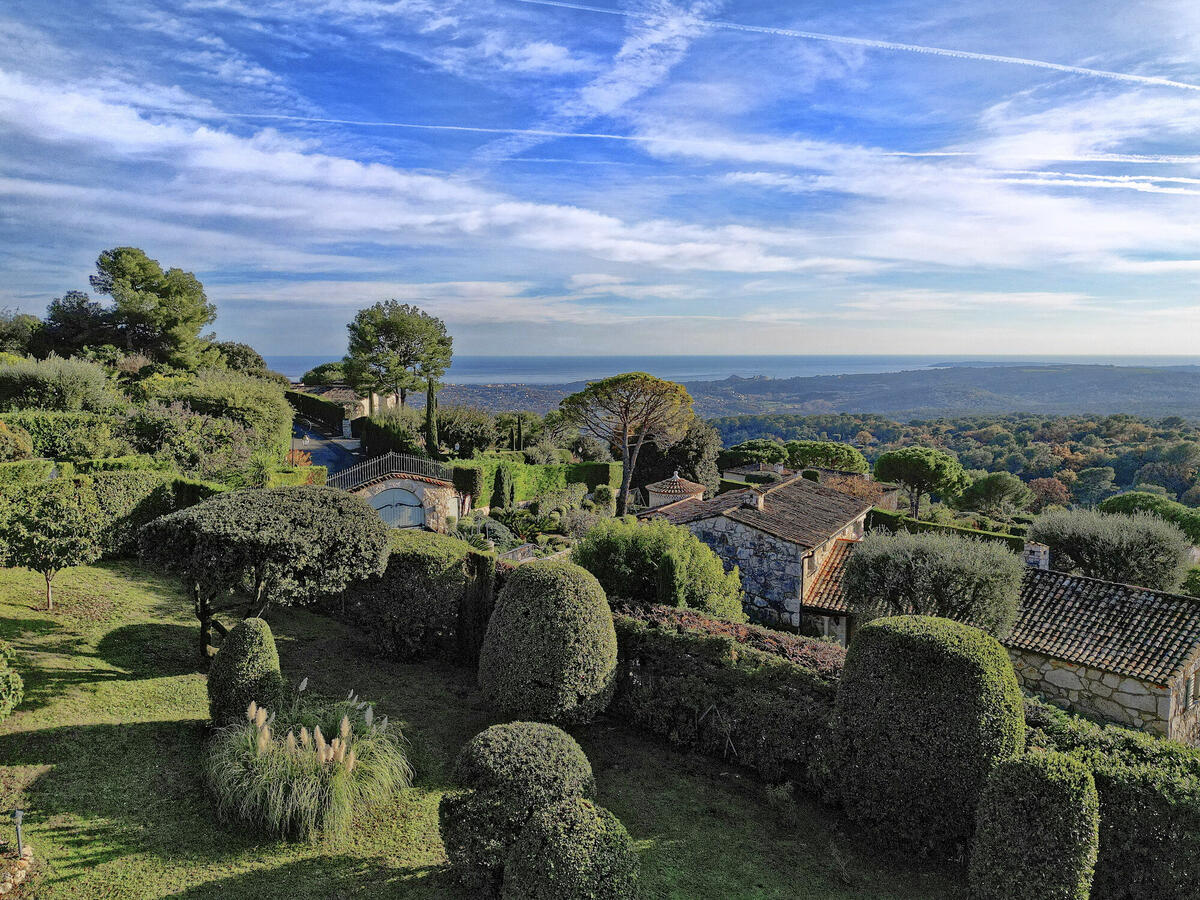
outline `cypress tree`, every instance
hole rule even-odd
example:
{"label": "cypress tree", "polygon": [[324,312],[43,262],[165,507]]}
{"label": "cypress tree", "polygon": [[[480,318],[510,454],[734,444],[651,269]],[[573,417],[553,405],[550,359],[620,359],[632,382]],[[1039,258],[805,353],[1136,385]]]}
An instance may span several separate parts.
{"label": "cypress tree", "polygon": [[436,404],[436,390],[434,378],[430,377],[427,381],[425,416],[425,429],[426,449],[430,456],[436,456],[438,451],[439,443]]}

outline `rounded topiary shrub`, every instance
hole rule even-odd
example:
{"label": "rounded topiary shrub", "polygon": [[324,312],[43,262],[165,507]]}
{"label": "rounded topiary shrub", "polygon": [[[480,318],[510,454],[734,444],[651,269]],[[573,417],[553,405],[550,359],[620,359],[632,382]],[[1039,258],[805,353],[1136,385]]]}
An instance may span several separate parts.
{"label": "rounded topiary shrub", "polygon": [[847,814],[875,839],[900,853],[928,851],[948,856],[971,841],[979,795],[992,768],[1022,751],[1025,732],[1022,697],[1007,653],[994,638],[971,626],[936,617],[902,616],[876,620],[858,631],[848,651],[836,701],[839,791]]}
{"label": "rounded topiary shrub", "polygon": [[479,684],[487,700],[505,717],[577,723],[588,721],[609,704],[615,684],[617,645],[611,612],[604,592],[594,576],[582,568],[564,561],[554,560],[520,565],[512,574],[499,598],[487,629],[480,654]]}
{"label": "rounded topiary shrub", "polygon": [[242,621],[227,635],[211,664],[207,682],[211,720],[218,727],[244,720],[247,707],[251,701],[269,708],[277,702],[282,689],[282,678],[277,650],[269,624],[259,618],[250,618]]}
{"label": "rounded topiary shrub", "polygon": [[630,836],[620,821],[609,811],[584,798],[573,798],[535,812],[511,850],[505,870],[501,896],[506,900],[626,900],[635,896],[639,867],[639,861]]}
{"label": "rounded topiary shrub", "polygon": [[992,772],[980,797],[974,846],[968,874],[972,895],[977,900],[1089,900],[1099,841],[1099,802],[1095,781],[1088,765],[1077,759],[1057,752],[1033,752],[1001,763]]}
{"label": "rounded topiary shrub", "polygon": [[535,810],[574,797],[590,797],[594,791],[594,779],[588,759],[574,739],[555,726],[532,722],[516,722],[490,727],[473,738],[461,750],[454,768],[454,779],[469,791],[444,796],[439,807],[439,821],[446,851],[458,881],[478,895],[492,894],[499,888],[508,851]]}

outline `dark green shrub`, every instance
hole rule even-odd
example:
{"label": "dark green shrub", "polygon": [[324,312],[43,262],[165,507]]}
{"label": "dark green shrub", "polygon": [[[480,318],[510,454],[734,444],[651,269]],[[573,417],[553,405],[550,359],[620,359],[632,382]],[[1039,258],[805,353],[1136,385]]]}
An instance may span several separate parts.
{"label": "dark green shrub", "polygon": [[614,519],[601,522],[584,536],[572,551],[572,560],[595,575],[609,596],[636,603],[658,603],[660,592],[660,565],[665,556],[673,552],[678,559],[674,570],[680,582],[672,595],[685,597],[686,605],[714,616],[742,622],[746,619],[742,607],[740,577],[736,569],[727,573],[720,558],[706,545],[685,528],[672,525],[661,519],[644,522]]}
{"label": "dark green shrub", "polygon": [[972,894],[978,900],[1089,900],[1099,840],[1099,800],[1093,775],[1084,762],[1057,752],[1032,752],[1000,763],[990,774],[979,801],[974,847],[971,855],[969,877]]}
{"label": "dark green shrub", "polygon": [[536,809],[573,797],[591,797],[595,788],[590,762],[573,738],[554,726],[533,722],[516,722],[487,728],[464,745],[455,764],[454,778],[468,791],[444,796],[439,807],[439,822],[445,847],[456,878],[465,886],[482,895],[494,893],[501,883],[507,853]]}
{"label": "dark green shrub", "polygon": [[398,727],[376,718],[370,708],[348,700],[331,701],[302,696],[277,708],[243,710],[242,720],[220,729],[210,744],[205,765],[207,780],[216,800],[219,817],[283,837],[309,840],[344,836],[356,816],[393,798],[400,790],[411,786],[413,774]]}
{"label": "dark green shrub", "polygon": [[1091,766],[1100,800],[1100,842],[1093,887],[1093,897],[1138,900],[1190,900],[1200,895],[1200,872],[1194,862],[1200,855],[1200,750],[1115,725],[1101,725],[1082,717],[1068,714],[1034,698],[1025,698],[1029,745],[1056,750],[1079,757]]}
{"label": "dark green shrub", "polygon": [[930,851],[945,856],[968,844],[974,828],[976,806],[986,778],[995,765],[1019,753],[1025,744],[1022,699],[1008,655],[996,640],[978,629],[945,619],[915,615],[879,619],[861,628],[851,644],[837,695],[839,770],[843,804],[848,815],[882,844],[898,852]]}
{"label": "dark green shrub", "polygon": [[804,479],[816,482],[820,482],[820,474],[818,471],[811,469],[806,469],[800,473]]}
{"label": "dark green shrub", "polygon": [[515,504],[515,491],[513,471],[511,467],[506,464],[497,469],[495,477],[495,486],[491,503],[492,507],[502,510],[508,509]]}
{"label": "dark green shrub", "polygon": [[596,486],[593,492],[593,500],[596,505],[611,516],[615,514],[616,502],[616,494],[613,488],[607,484],[601,484]]}
{"label": "dark green shrub", "polygon": [[413,529],[393,530],[390,535],[387,566],[383,574],[352,584],[344,594],[352,614],[380,650],[389,656],[409,660],[453,648],[461,603],[468,583],[466,561],[473,551],[469,544],[452,537]]}
{"label": "dark green shrub", "polygon": [[122,456],[96,459],[86,459],[76,460],[74,464],[75,470],[81,474],[87,474],[103,472],[151,470],[170,470],[169,462],[157,459],[147,454],[127,454]]}
{"label": "dark green shrub", "polygon": [[33,454],[33,447],[30,435],[22,428],[15,426],[10,426],[0,421],[0,462],[5,462],[28,459]]}
{"label": "dark green shrub", "polygon": [[661,605],[678,608],[687,608],[687,599],[685,591],[686,579],[686,573],[682,571],[682,564],[678,554],[673,551],[669,551],[661,558],[658,574],[658,591],[657,602]]}
{"label": "dark green shrub", "polygon": [[575,797],[541,809],[534,813],[510,852],[506,866],[501,895],[504,900],[629,900],[635,896],[639,869],[639,859],[628,832],[614,814],[586,799]]}
{"label": "dark green shrub", "polygon": [[291,406],[302,416],[320,425],[331,434],[341,435],[343,421],[347,415],[342,404],[328,400],[316,395],[298,391],[286,390],[284,396]]}
{"label": "dark green shrub", "polygon": [[566,561],[553,560],[523,564],[513,573],[498,599],[480,652],[479,683],[486,698],[502,716],[565,722],[586,722],[608,705],[614,686],[617,648],[611,613],[603,590],[595,578],[585,570]]}
{"label": "dark green shrub", "polygon": [[836,780],[839,774],[822,772],[831,732],[837,683],[846,654],[842,646],[764,628],[711,619],[693,611],[656,607],[635,607],[614,616],[619,645],[618,687],[608,713],[681,746],[720,759],[730,759],[759,773],[766,780],[820,788],[827,775]]}
{"label": "dark green shrub", "polygon": [[482,467],[477,465],[461,465],[453,468],[452,473],[454,485],[459,492],[467,495],[477,502],[484,496],[484,472]]}
{"label": "dark green shrub", "polygon": [[242,620],[226,637],[211,664],[207,682],[211,720],[214,726],[220,727],[244,720],[251,701],[268,708],[274,708],[281,698],[282,686],[279,659],[271,629],[264,620],[256,618]]}
{"label": "dark green shrub", "polygon": [[746,483],[751,484],[773,484],[782,481],[784,476],[779,473],[771,471],[761,471],[747,474],[745,478]]}
{"label": "dark green shrub", "polygon": [[1132,514],[1138,512],[1148,512],[1174,524],[1182,530],[1193,544],[1200,544],[1200,509],[1195,509],[1161,496],[1140,491],[1133,491],[1114,496],[1103,501],[1098,507],[1101,512]]}
{"label": "dark green shrub", "polygon": [[0,720],[6,719],[23,698],[24,683],[21,677],[12,667],[13,658],[11,649],[7,643],[0,642]]}
{"label": "dark green shrub", "polygon": [[426,456],[426,450],[421,432],[422,424],[416,411],[407,408],[402,412],[398,410],[391,410],[386,413],[358,419],[363,452],[370,456],[376,456],[391,452],[422,457]]}

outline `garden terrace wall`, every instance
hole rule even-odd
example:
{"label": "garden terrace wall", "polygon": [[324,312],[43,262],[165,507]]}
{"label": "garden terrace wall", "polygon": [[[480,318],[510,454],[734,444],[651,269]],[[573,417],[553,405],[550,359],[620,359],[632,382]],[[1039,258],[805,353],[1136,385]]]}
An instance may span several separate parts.
{"label": "garden terrace wall", "polygon": [[1064,712],[1034,698],[1026,698],[1027,746],[1061,751],[1085,760],[1093,771],[1100,800],[1100,845],[1092,892],[1092,900],[1125,900],[1129,898],[1152,900],[1195,900],[1200,894],[1200,800],[1200,751],[1116,725],[1102,725]]}
{"label": "garden terrace wall", "polygon": [[617,691],[609,713],[692,750],[747,766],[769,782],[788,782],[818,791],[826,784],[836,687],[845,651],[835,645],[755,627],[717,621],[695,613],[663,607],[622,611],[614,616],[619,648]]}

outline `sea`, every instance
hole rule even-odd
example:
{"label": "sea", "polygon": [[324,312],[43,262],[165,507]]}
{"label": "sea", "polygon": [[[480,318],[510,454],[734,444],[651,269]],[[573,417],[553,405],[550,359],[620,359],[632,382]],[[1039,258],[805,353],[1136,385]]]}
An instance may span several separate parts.
{"label": "sea", "polygon": [[[643,371],[671,381],[699,381],[722,380],[732,376],[782,378],[827,375],[873,374],[955,366],[1057,364],[1175,367],[1200,365],[1200,356],[1018,356],[814,355],[731,355],[583,356],[455,356],[443,380],[450,384],[563,384],[593,380],[629,371]],[[295,379],[318,364],[330,361],[330,356],[265,356],[269,368]]]}

